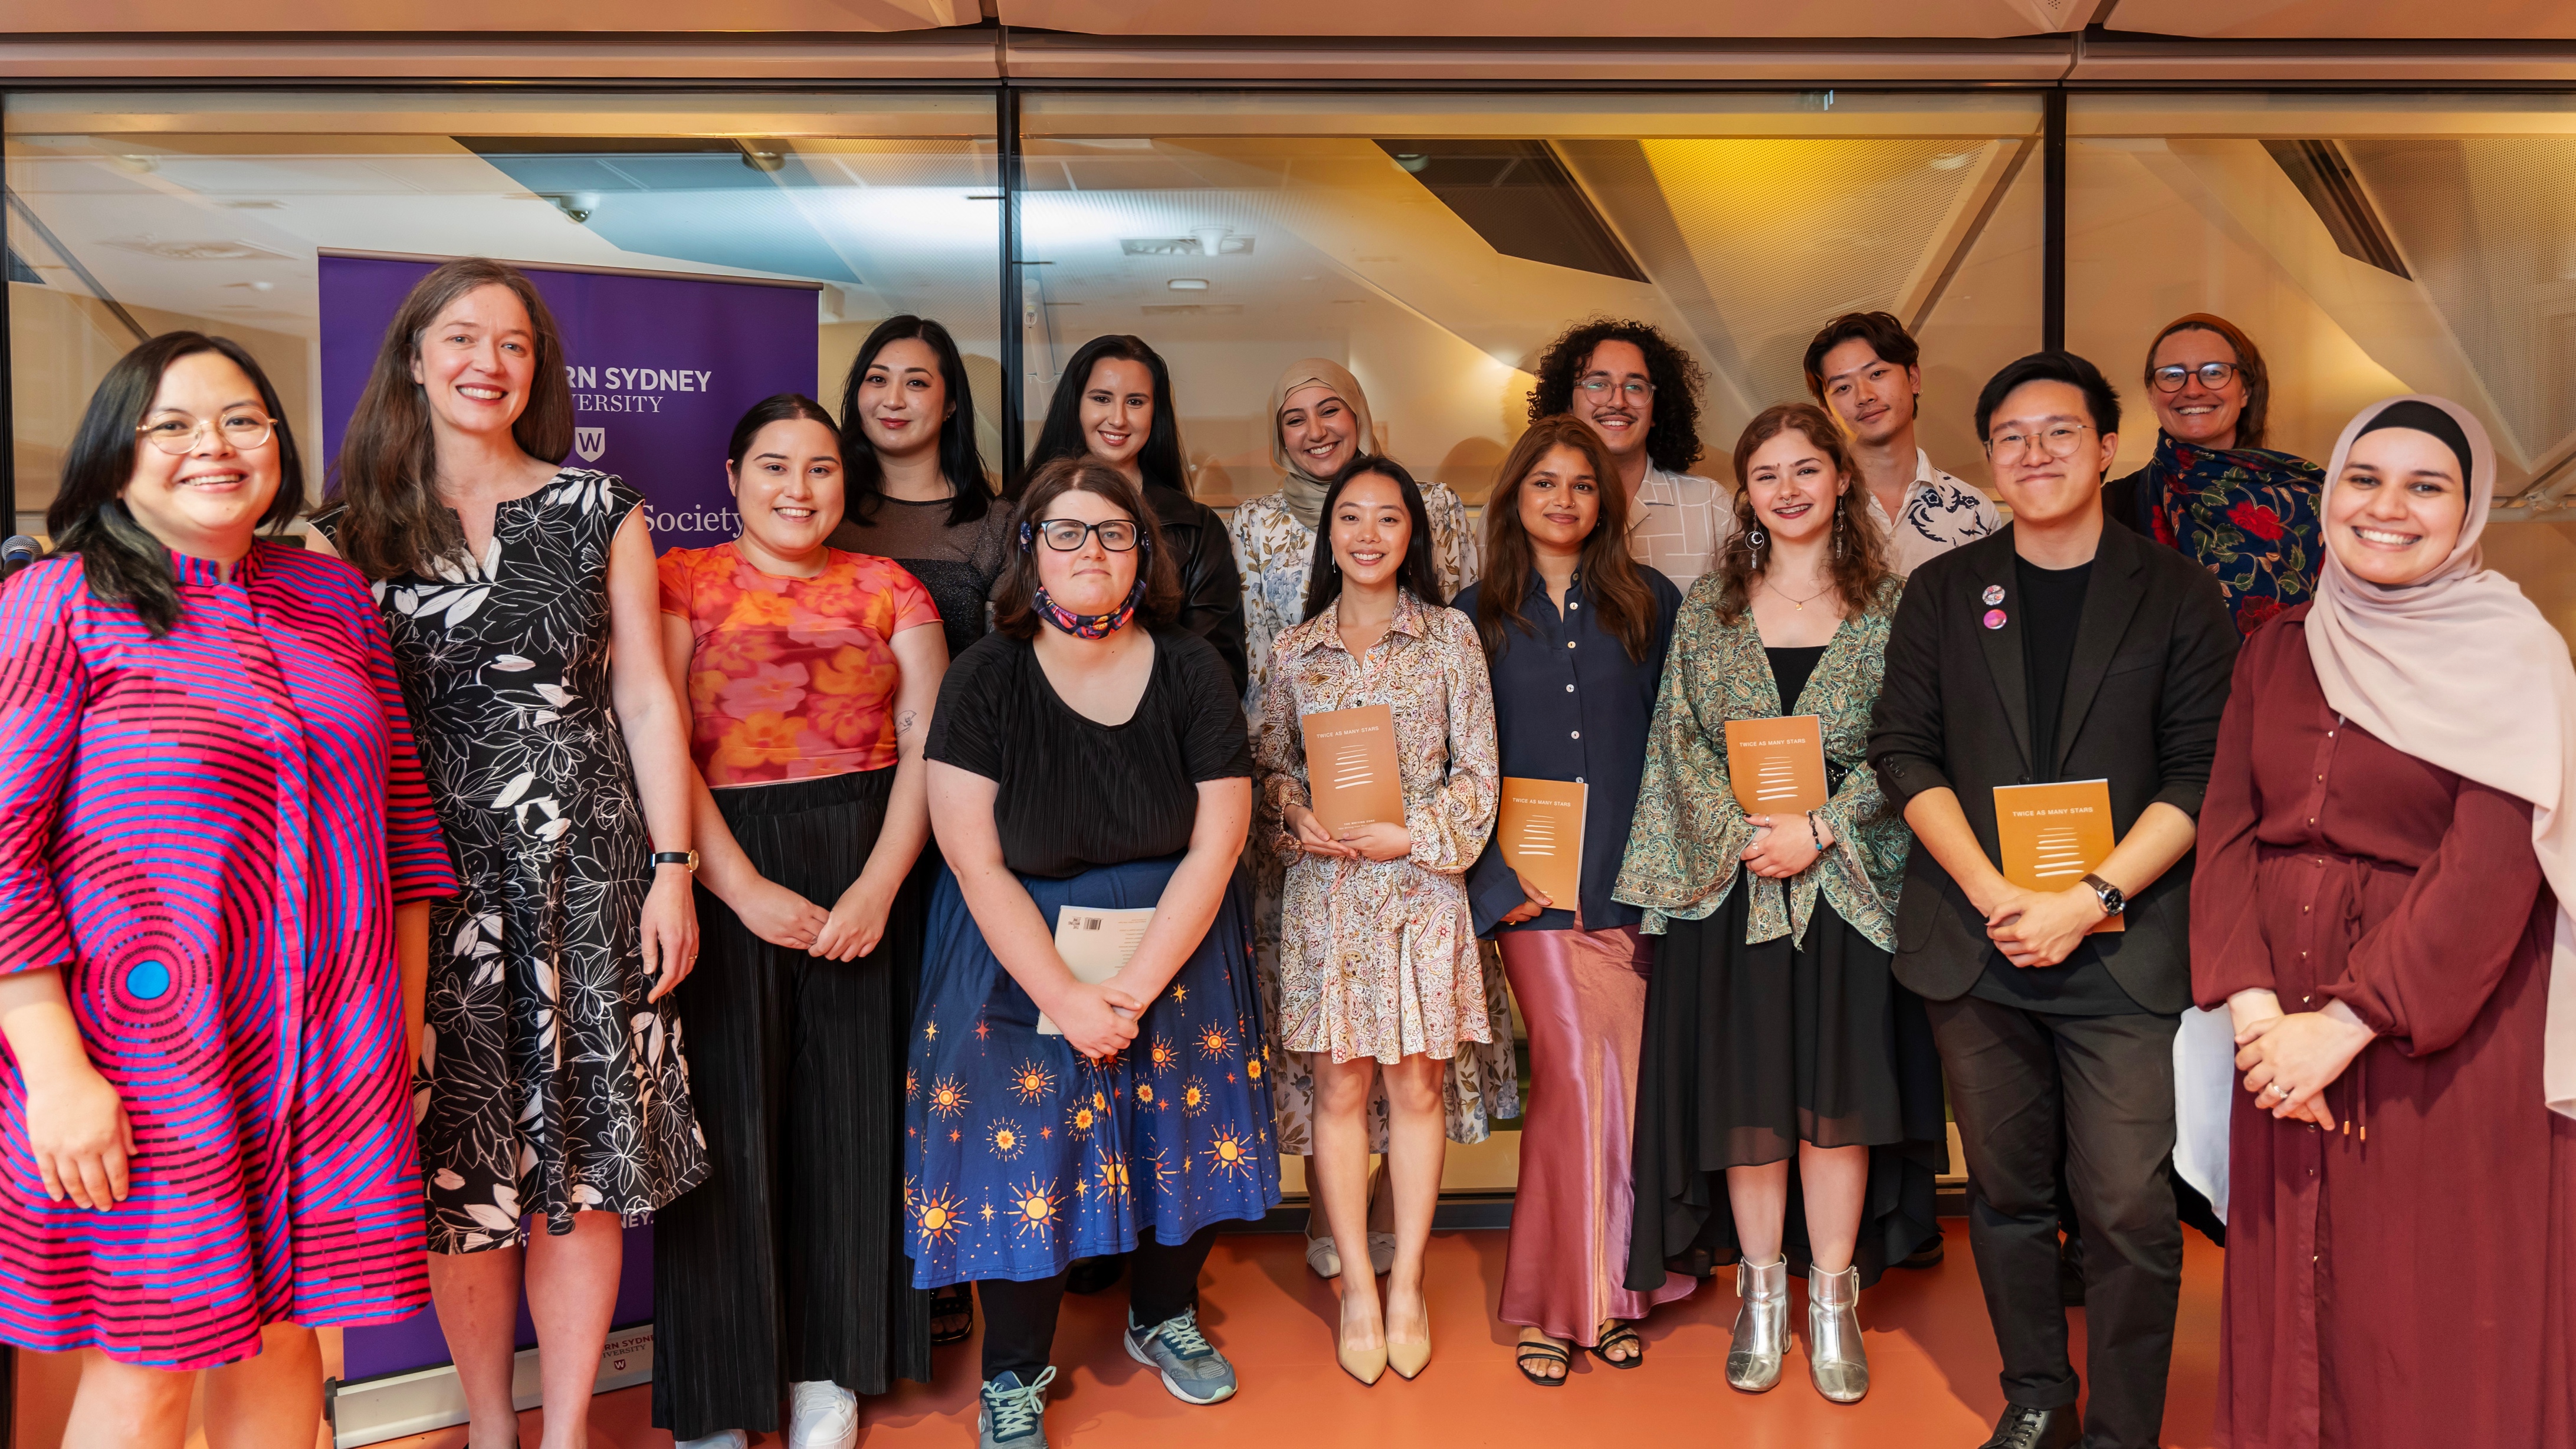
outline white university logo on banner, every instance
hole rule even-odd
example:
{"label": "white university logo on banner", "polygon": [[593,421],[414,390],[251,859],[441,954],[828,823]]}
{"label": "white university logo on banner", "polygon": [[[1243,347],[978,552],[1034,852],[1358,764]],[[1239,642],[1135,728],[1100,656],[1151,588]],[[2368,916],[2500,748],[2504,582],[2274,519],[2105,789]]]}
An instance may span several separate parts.
{"label": "white university logo on banner", "polygon": [[600,458],[606,449],[605,427],[576,427],[575,431],[575,450],[584,462],[593,462]]}

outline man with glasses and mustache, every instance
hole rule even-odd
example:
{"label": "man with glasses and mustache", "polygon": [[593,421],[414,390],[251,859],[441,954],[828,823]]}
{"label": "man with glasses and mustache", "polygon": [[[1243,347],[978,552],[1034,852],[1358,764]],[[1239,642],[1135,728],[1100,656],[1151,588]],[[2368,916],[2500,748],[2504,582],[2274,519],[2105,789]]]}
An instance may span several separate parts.
{"label": "man with glasses and mustache", "polygon": [[[2159,1441],[2183,1257],[2168,1164],[2175,1137],[2172,1050],[2180,1012],[2192,1003],[2187,940],[2192,848],[2238,642],[2216,579],[2193,562],[2126,529],[2106,527],[2101,488],[2120,444],[2118,395],[2091,363],[2064,351],[2033,354],[2004,367],[1983,389],[1975,411],[1995,487],[2014,518],[1996,533],[1924,562],[1910,578],[1891,629],[1868,757],[1915,836],[1899,906],[1895,974],[1929,1006],[1969,1172],[1971,1245],[2001,1352],[2006,1409],[1984,1449],[2152,1449]],[[1997,787],[2106,780],[2116,848],[2064,890],[2029,890],[2006,881],[1999,867]],[[2084,1233],[2090,1399],[2080,1417],[2059,1283],[2057,1175],[2061,1144]],[[2089,934],[2116,915],[2124,930]]]}
{"label": "man with glasses and mustache", "polygon": [[1594,318],[1570,328],[1544,350],[1535,368],[1538,385],[1527,395],[1530,420],[1569,413],[1601,435],[1630,497],[1630,551],[1637,560],[1660,571],[1684,594],[1710,565],[1733,528],[1731,497],[1714,480],[1687,472],[1703,450],[1696,430],[1704,376],[1698,363],[1654,327],[1641,321]]}

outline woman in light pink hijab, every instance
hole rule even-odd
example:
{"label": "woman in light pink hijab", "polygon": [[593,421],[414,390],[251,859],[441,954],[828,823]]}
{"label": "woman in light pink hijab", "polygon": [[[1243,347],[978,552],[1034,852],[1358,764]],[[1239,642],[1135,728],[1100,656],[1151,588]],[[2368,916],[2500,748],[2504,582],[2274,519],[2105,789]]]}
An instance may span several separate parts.
{"label": "woman in light pink hijab", "polygon": [[2478,542],[2495,483],[2492,449],[2476,418],[2444,399],[2405,396],[2373,405],[2347,427],[2327,471],[2321,508],[2327,552],[2315,601],[2256,633],[2240,655],[2201,823],[2192,905],[2195,996],[2232,1014],[2243,1077],[2229,1126],[2230,1195],[2217,1440],[2236,1449],[2391,1448],[2437,1443],[2576,1449],[2576,1003],[2576,927],[2560,904],[2576,891],[2576,677],[2565,642],[2511,581],[2482,567]]}

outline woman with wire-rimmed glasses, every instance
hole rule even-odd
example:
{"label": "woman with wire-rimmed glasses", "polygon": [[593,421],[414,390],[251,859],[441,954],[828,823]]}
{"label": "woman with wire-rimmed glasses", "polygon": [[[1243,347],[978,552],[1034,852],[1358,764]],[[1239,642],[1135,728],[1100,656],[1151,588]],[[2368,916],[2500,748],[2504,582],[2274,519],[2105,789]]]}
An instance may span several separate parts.
{"label": "woman with wire-rimmed glasses", "polygon": [[2322,475],[2314,462],[2266,447],[2270,385],[2264,358],[2250,337],[2222,317],[2194,312],[2167,324],[2151,344],[2144,372],[2146,394],[2159,422],[2156,446],[2146,466],[2105,486],[2105,515],[2192,558],[2216,574],[2241,634],[2246,634],[2312,596],[2321,554],[2317,507]]}

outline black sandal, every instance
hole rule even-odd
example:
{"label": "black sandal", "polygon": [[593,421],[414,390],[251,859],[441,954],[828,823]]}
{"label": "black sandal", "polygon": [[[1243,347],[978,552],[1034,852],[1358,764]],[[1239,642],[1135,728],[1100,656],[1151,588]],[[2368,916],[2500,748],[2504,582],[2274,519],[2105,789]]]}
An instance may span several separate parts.
{"label": "black sandal", "polygon": [[[1627,1370],[1642,1367],[1643,1345],[1632,1323],[1611,1321],[1602,1325],[1598,1344],[1587,1346],[1586,1351],[1614,1369]],[[1614,1359],[1608,1356],[1607,1350],[1625,1345],[1628,1357]]]}
{"label": "black sandal", "polygon": [[960,1283],[933,1290],[930,1303],[930,1342],[936,1347],[965,1341],[973,1335],[973,1300],[970,1285]]}
{"label": "black sandal", "polygon": [[[1521,1374],[1532,1383],[1546,1388],[1563,1387],[1570,1375],[1571,1354],[1567,1348],[1550,1342],[1523,1340],[1517,1344],[1516,1366]],[[1557,1376],[1548,1376],[1531,1371],[1532,1361],[1544,1364],[1555,1364],[1565,1371]]]}

